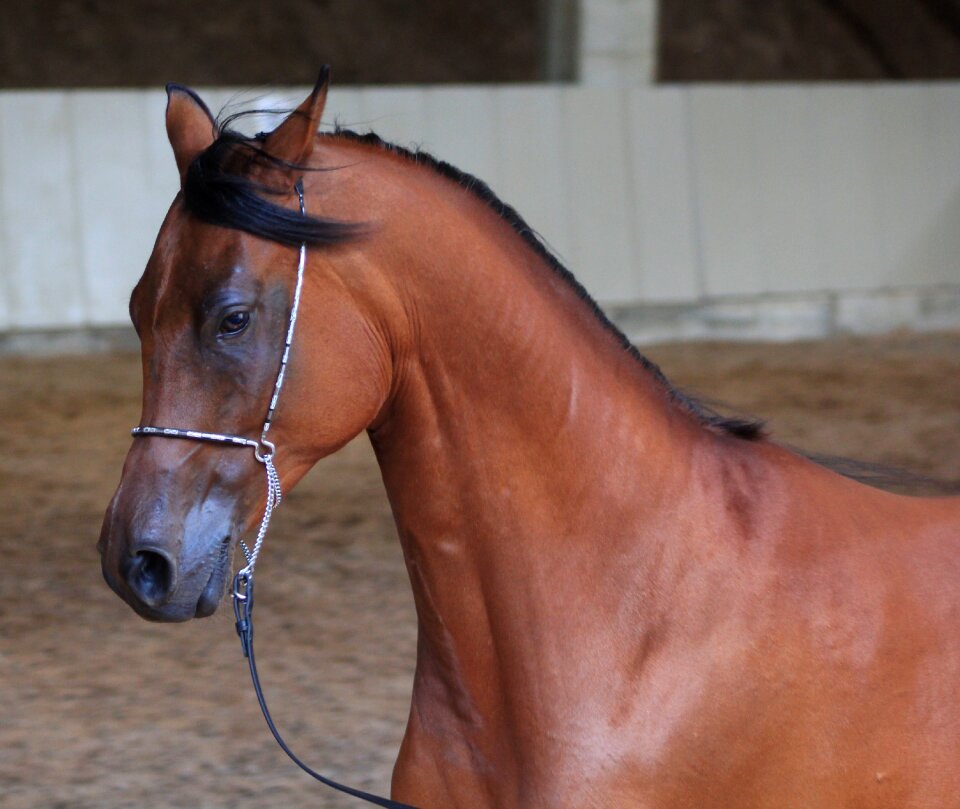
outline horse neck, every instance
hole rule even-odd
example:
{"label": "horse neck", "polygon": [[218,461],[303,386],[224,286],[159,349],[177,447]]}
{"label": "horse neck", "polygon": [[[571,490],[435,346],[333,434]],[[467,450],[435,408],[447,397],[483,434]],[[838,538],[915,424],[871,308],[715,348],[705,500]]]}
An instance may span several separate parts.
{"label": "horse neck", "polygon": [[[567,519],[582,509],[576,498],[595,487],[605,491],[608,505],[622,494],[625,503],[634,503],[638,476],[653,484],[676,450],[674,432],[689,436],[689,419],[672,408],[667,391],[600,321],[589,305],[505,222],[480,201],[443,178],[435,178],[438,194],[431,219],[412,217],[408,244],[430,245],[388,272],[398,275],[411,335],[397,349],[393,398],[373,437],[398,517],[414,522],[447,508],[408,494],[416,481],[430,484],[431,502],[441,490],[458,504],[457,515],[497,537],[506,515],[520,520],[532,505]],[[534,525],[514,524],[515,530],[534,529],[545,516],[531,517]]]}
{"label": "horse neck", "polygon": [[[613,610],[623,603],[623,588],[633,593],[644,586],[642,572],[655,556],[656,527],[665,519],[663,505],[676,495],[701,428],[670,404],[668,393],[597,318],[587,303],[507,224],[486,205],[449,181],[436,178],[437,194],[428,207],[386,227],[394,244],[430,246],[411,251],[388,270],[403,297],[410,338],[396,350],[394,393],[383,418],[371,434],[404,549],[420,619],[421,667],[425,656],[444,660],[443,670],[481,672],[491,639],[506,645],[522,638],[529,649],[532,630],[556,620],[558,604],[591,591]],[[622,588],[604,602],[603,589]]]}

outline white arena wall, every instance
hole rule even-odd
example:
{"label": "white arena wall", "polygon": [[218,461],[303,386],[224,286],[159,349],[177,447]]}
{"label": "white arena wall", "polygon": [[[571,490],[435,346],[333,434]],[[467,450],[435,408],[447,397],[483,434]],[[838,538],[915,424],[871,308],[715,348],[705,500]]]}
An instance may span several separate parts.
{"label": "white arena wall", "polygon": [[[433,153],[484,179],[539,232],[630,335],[642,340],[699,337],[786,339],[907,327],[920,329],[960,327],[960,82],[938,83],[619,87],[527,86],[333,89],[327,119]],[[143,267],[166,209],[177,189],[177,177],[163,126],[163,91],[0,92],[0,346],[12,351],[38,338],[69,347],[70,338],[125,326],[127,297]],[[259,106],[298,103],[309,88],[287,88],[257,96],[220,89],[201,93],[214,110],[239,99]]]}

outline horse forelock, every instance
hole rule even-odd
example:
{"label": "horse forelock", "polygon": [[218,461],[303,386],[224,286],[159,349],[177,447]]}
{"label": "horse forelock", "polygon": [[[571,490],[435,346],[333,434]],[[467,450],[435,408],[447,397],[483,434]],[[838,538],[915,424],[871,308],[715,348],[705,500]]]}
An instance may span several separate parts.
{"label": "horse forelock", "polygon": [[183,201],[187,210],[202,221],[223,227],[240,230],[265,239],[290,246],[340,244],[358,237],[364,230],[363,224],[301,214],[298,210],[272,202],[269,197],[279,198],[292,192],[292,183],[255,178],[256,174],[266,177],[318,170],[313,168],[287,163],[272,156],[263,149],[261,136],[247,137],[229,130],[223,131],[211,145],[197,156],[187,169],[183,184]]}

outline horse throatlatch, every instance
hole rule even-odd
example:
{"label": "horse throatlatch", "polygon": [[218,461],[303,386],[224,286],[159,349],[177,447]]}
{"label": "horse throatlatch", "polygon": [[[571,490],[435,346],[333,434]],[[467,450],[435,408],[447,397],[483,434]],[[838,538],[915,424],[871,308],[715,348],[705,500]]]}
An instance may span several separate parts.
{"label": "horse throatlatch", "polygon": [[[273,462],[276,446],[267,438],[284,380],[294,334],[299,307],[306,257],[306,242],[300,245],[296,283],[281,361],[267,413],[259,439],[187,429],[152,426],[138,426],[130,432],[135,437],[155,437],[187,439],[252,448],[256,460],[265,467],[267,490],[264,512],[252,549],[241,539],[240,544],[247,564],[235,574],[232,589],[232,597],[237,629],[244,655],[247,659],[254,689],[267,725],[280,747],[293,762],[311,777],[336,790],[387,809],[417,809],[415,807],[362,791],[334,781],[313,770],[292,752],[277,729],[266,703],[256,666],[253,641],[254,570],[274,510],[282,500],[282,491],[278,474]],[[298,180],[295,186],[302,216],[306,214],[302,180]]]}

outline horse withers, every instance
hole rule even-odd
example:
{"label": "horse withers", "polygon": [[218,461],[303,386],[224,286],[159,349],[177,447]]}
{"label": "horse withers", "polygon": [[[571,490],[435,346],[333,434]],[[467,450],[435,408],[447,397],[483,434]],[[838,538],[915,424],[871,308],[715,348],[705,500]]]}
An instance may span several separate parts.
{"label": "horse withers", "polygon": [[[394,797],[426,809],[604,807],[960,807],[960,498],[908,498],[859,484],[778,446],[753,422],[723,418],[677,391],[612,325],[518,215],[478,180],[430,157],[349,132],[317,133],[327,90],[324,81],[274,132],[251,139],[219,126],[195,94],[170,88],[166,127],[182,181],[129,307],[143,347],[143,423],[247,437],[255,444],[270,402],[293,300],[298,248],[308,245],[296,337],[270,435],[280,487],[286,492],[318,461],[366,430],[375,450],[398,529],[417,608],[419,637],[411,710],[391,785]],[[225,592],[234,549],[265,503],[262,469],[251,453],[218,443],[136,437],[103,524],[100,546],[106,581],[140,614],[152,620],[182,620],[213,613]],[[302,181],[307,215],[298,206],[296,182]]]}

